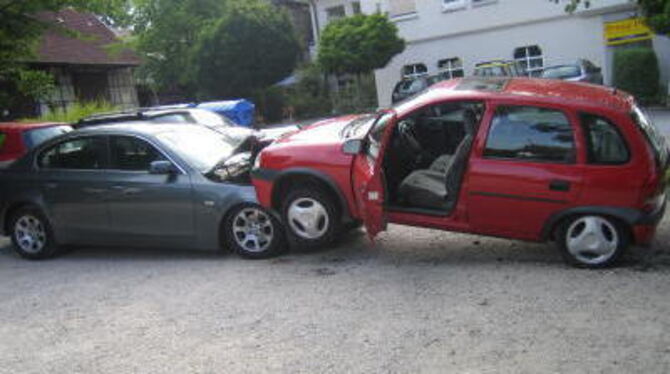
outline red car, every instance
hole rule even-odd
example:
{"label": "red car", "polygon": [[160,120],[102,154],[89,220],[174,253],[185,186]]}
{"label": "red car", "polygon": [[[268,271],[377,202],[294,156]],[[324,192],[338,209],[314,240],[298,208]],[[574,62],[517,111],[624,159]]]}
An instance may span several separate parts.
{"label": "red car", "polygon": [[265,149],[256,160],[253,180],[260,204],[280,212],[292,241],[299,245],[322,246],[334,240],[342,228],[358,221],[363,222],[370,237],[386,229],[386,222],[531,241],[555,240],[568,263],[584,267],[604,267],[617,261],[629,245],[649,245],[664,213],[668,148],[665,140],[627,93],[590,84],[520,78],[469,78],[438,83],[413,99],[376,115],[343,117],[320,122],[279,140]]}
{"label": "red car", "polygon": [[0,123],[0,168],[6,167],[11,163],[24,155],[29,150],[35,147],[43,142],[61,134],[71,131],[71,127],[67,125],[58,123],[18,123],[8,122],[6,123]]}

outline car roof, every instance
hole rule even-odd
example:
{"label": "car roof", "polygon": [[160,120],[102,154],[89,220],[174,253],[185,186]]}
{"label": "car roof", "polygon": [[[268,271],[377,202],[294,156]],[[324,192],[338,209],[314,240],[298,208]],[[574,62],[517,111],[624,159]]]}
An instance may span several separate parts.
{"label": "car roof", "polygon": [[161,133],[179,131],[192,131],[195,129],[208,129],[205,127],[197,124],[179,123],[150,123],[139,121],[129,121],[110,124],[104,124],[93,126],[80,128],[70,133],[70,136],[74,136],[84,134],[129,134],[148,135],[153,136]]}
{"label": "car roof", "polygon": [[491,78],[481,77],[471,77],[448,80],[436,83],[428,88],[425,93],[415,98],[420,100],[411,100],[397,107],[396,111],[401,115],[429,101],[459,97],[477,99],[490,99],[503,98],[513,100],[542,102],[558,104],[567,104],[583,106],[606,107],[610,109],[621,111],[629,111],[634,101],[632,96],[622,91],[604,86],[577,82],[570,82],[559,80],[528,78],[496,77]]}
{"label": "car roof", "polygon": [[22,122],[0,122],[0,130],[12,130],[10,131],[25,130],[39,128],[49,127],[56,126],[69,126],[65,123],[51,122],[30,122],[26,123]]}
{"label": "car roof", "polygon": [[76,125],[82,127],[90,125],[96,125],[114,122],[124,122],[145,119],[163,115],[188,113],[196,111],[205,111],[205,109],[182,107],[162,107],[158,108],[139,108],[128,110],[115,112],[103,113],[89,116],[78,121]]}

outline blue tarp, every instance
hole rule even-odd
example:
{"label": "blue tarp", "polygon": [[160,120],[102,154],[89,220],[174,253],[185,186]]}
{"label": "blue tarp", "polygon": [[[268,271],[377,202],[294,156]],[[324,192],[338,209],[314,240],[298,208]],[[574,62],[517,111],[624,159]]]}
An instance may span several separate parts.
{"label": "blue tarp", "polygon": [[238,100],[207,102],[198,104],[194,107],[212,111],[225,116],[240,125],[246,127],[252,127],[254,119],[255,105],[251,102],[245,99],[240,99]]}

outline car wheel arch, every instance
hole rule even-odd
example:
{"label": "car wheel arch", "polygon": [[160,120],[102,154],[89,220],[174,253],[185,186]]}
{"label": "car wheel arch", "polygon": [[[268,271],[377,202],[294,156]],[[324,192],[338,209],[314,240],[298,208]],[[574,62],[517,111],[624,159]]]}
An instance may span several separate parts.
{"label": "car wheel arch", "polygon": [[276,211],[280,211],[281,208],[282,196],[285,196],[290,186],[299,183],[311,183],[323,188],[326,193],[327,193],[337,201],[341,208],[342,222],[349,222],[352,218],[346,198],[340,189],[331,177],[322,172],[306,168],[299,168],[297,169],[290,169],[285,171],[278,175],[274,183],[271,196],[271,200],[272,208]]}
{"label": "car wheel arch", "polygon": [[2,229],[5,234],[9,234],[11,231],[11,227],[10,227],[13,215],[18,211],[26,207],[34,207],[39,210],[45,215],[47,219],[50,219],[43,207],[36,203],[28,200],[21,200],[11,203],[5,211],[2,218],[3,225]]}
{"label": "car wheel arch", "polygon": [[593,215],[602,216],[617,221],[627,229],[633,243],[636,242],[632,228],[641,217],[641,213],[635,209],[619,207],[599,206],[588,206],[586,207],[569,208],[554,214],[545,222],[541,235],[541,240],[546,241],[555,240],[554,234],[557,228],[567,220],[580,216],[589,215]]}

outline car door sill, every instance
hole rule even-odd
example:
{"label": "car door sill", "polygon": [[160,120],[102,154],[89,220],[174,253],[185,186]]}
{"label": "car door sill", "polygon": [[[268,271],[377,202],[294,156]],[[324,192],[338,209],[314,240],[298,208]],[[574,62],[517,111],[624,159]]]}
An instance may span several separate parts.
{"label": "car door sill", "polygon": [[389,212],[400,213],[405,213],[425,215],[440,217],[447,217],[451,215],[451,212],[442,211],[430,209],[410,207],[404,207],[398,206],[390,205],[386,208]]}

